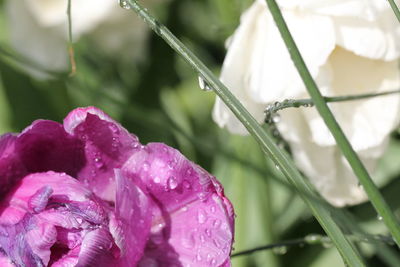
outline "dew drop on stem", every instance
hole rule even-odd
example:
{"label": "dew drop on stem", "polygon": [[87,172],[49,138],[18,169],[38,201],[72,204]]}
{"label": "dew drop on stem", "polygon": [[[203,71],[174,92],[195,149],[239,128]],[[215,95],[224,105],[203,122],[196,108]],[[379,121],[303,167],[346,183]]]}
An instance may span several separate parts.
{"label": "dew drop on stem", "polygon": [[212,89],[207,83],[204,79],[204,78],[200,76],[198,77],[199,85],[200,89],[204,91],[212,91]]}

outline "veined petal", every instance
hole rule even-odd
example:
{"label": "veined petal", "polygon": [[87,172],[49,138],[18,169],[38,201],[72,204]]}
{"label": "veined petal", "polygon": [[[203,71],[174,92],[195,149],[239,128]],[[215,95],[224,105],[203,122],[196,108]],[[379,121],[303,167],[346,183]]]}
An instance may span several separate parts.
{"label": "veined petal", "polygon": [[66,130],[85,144],[86,161],[85,165],[76,177],[81,181],[89,186],[94,193],[104,200],[115,201],[115,184],[114,169],[121,167],[131,154],[135,153],[140,147],[137,137],[129,133],[120,125],[99,109],[93,107],[76,109],[69,114],[64,121],[64,126]]}
{"label": "veined petal", "polygon": [[122,169],[123,173],[142,184],[153,198],[159,209],[154,212],[152,232],[141,264],[152,261],[164,266],[171,266],[175,264],[199,264],[203,266],[220,266],[228,259],[233,239],[233,210],[229,201],[224,197],[221,185],[208,173],[182,156],[178,151],[163,144],[153,143],[148,145],[142,150],[132,155]]}

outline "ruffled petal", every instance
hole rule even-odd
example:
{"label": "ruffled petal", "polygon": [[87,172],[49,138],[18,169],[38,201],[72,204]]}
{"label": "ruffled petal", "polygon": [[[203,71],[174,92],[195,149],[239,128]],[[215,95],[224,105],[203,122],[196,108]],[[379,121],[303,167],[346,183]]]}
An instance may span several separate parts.
{"label": "ruffled petal", "polygon": [[129,133],[120,125],[99,109],[92,107],[80,108],[76,109],[69,114],[64,121],[64,126],[66,130],[85,144],[86,164],[76,177],[85,184],[89,186],[92,191],[101,198],[110,201],[115,201],[115,185],[114,168],[120,168],[130,155],[139,149],[139,143],[137,137]]}
{"label": "ruffled petal", "polygon": [[[44,173],[34,173],[23,178],[15,189],[9,193],[2,202],[7,204],[0,216],[0,246],[7,256],[18,264],[29,264],[33,262],[39,266],[56,263],[64,262],[68,265],[82,263],[82,266],[94,260],[101,260],[104,264],[109,261],[115,263],[117,258],[118,250],[108,229],[108,213],[110,209],[108,205],[100,200],[77,180],[63,173],[57,173],[51,171]],[[17,245],[13,244],[13,239],[18,241]],[[102,257],[96,255],[101,253]]]}
{"label": "ruffled petal", "polygon": [[[400,96],[396,94],[394,95],[384,96],[367,99],[330,104],[331,109],[346,135],[356,151],[367,150],[376,147],[381,147],[381,150],[376,157],[380,156],[386,147],[382,145],[389,133],[398,125],[400,119],[400,115],[398,111],[400,108]],[[333,78],[331,86],[323,94],[330,96],[352,95],[356,94],[377,93],[395,89],[400,87],[400,75],[398,71],[398,61],[387,62],[379,60],[373,60],[357,56],[350,52],[339,48],[337,48],[331,56],[329,60],[329,66]],[[315,109],[302,109],[311,128],[313,141],[317,144],[323,146],[330,146],[335,144],[335,142],[320,116]]]}
{"label": "ruffled petal", "polygon": [[[232,38],[228,50],[221,73],[221,79],[232,92],[260,123],[263,118],[263,110],[268,102],[278,101],[288,98],[295,98],[305,92],[304,86],[293,64],[286,47],[282,40],[279,32],[264,2],[255,2],[242,16],[240,25]],[[324,65],[335,46],[335,39],[333,23],[330,18],[310,13],[304,14],[294,10],[283,10],[283,15],[311,73],[315,77],[319,74],[320,67]],[[220,100],[217,100],[212,117],[221,126],[226,126],[235,133],[246,133],[244,128]]]}
{"label": "ruffled petal", "polygon": [[116,171],[116,182],[117,184],[115,210],[116,222],[116,226],[110,225],[110,229],[118,246],[121,250],[120,261],[121,266],[125,266],[127,267],[136,265],[143,255],[145,246],[149,236],[152,219],[152,204],[149,197],[129,179],[124,176],[118,171]]}
{"label": "ruffled petal", "polygon": [[104,229],[100,228],[89,232],[90,233],[86,234],[82,243],[79,255],[79,259],[76,267],[96,266],[114,266],[114,258],[111,252],[113,245],[113,239],[110,233]]}
{"label": "ruffled petal", "polygon": [[178,151],[163,144],[153,143],[147,145],[144,149],[131,156],[122,169],[123,173],[138,183],[141,183],[152,197],[158,209],[154,209],[151,235],[140,266],[147,262],[155,262],[162,266],[171,266],[178,264],[199,264],[203,266],[220,266],[229,258],[233,237],[233,210],[229,201],[224,197],[221,185],[208,173],[182,156]]}
{"label": "ruffled petal", "polygon": [[400,38],[400,26],[393,14],[392,10],[389,8],[378,17],[375,20],[369,21],[362,17],[343,17],[335,18],[335,24],[336,40],[337,44],[348,50],[352,51],[357,55],[373,59],[379,59],[389,61],[397,59],[400,55],[400,45],[398,41]]}

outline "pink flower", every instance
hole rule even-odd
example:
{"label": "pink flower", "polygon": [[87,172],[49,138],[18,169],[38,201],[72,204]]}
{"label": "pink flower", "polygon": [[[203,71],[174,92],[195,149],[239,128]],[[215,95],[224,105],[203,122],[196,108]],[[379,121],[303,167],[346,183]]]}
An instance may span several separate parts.
{"label": "pink flower", "polygon": [[67,116],[63,125],[52,121],[38,120],[18,135],[7,134],[0,137],[0,266],[223,266],[230,266],[230,253],[233,240],[234,215],[232,206],[223,193],[223,188],[213,176],[181,155],[177,150],[160,143],[151,143],[145,146],[141,145],[138,139],[100,110],[91,107],[76,109]]}

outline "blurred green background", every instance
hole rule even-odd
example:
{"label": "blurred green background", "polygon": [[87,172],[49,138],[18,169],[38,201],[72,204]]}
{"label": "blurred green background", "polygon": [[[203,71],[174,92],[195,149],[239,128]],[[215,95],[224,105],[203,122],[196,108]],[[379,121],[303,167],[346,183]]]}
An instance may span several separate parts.
{"label": "blurred green background", "polygon": [[[324,234],[321,228],[292,188],[270,161],[266,159],[250,137],[233,136],[216,126],[212,120],[211,113],[215,97],[214,93],[200,91],[197,75],[157,36],[151,32],[145,46],[147,51],[142,61],[120,60],[120,56],[103,54],[96,50],[96,43],[90,37],[90,33],[82,37],[74,45],[77,72],[75,76],[69,77],[68,72],[56,73],[51,80],[42,80],[32,77],[22,69],[20,63],[28,64],[10,45],[8,21],[5,6],[7,1],[0,0],[0,133],[21,131],[34,120],[40,118],[61,121],[69,111],[76,107],[94,105],[104,110],[139,137],[142,143],[163,142],[178,149],[187,157],[202,166],[221,180],[224,185],[226,193],[233,203],[237,214],[234,253],[262,245],[289,239],[305,237],[311,234]],[[224,43],[238,25],[241,14],[252,1],[248,0],[173,0],[148,8],[156,16],[218,75],[225,53]],[[338,267],[344,265],[335,249],[329,246],[307,245],[272,250],[234,258],[232,266],[309,266]],[[400,201],[398,194],[400,187],[400,134],[394,132],[390,148],[381,163],[377,176],[383,185],[383,192],[396,212],[400,216]],[[360,247],[370,266],[396,266],[400,261],[398,251],[392,246],[362,244]],[[386,230],[369,204],[362,204],[345,210],[368,233],[385,234]],[[350,233],[356,230],[352,221],[344,221],[343,226]],[[123,25],[128,28],[136,25]]]}

